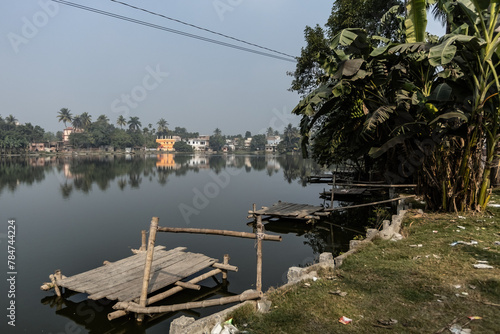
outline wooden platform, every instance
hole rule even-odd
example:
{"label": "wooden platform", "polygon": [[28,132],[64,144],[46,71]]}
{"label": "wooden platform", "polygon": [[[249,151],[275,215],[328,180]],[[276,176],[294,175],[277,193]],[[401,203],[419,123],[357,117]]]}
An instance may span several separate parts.
{"label": "wooden platform", "polygon": [[[334,188],[333,191],[334,196],[334,200],[347,200],[364,196],[370,195],[370,191],[367,190],[367,188],[356,188],[346,189]],[[331,198],[331,190],[329,191],[324,191],[320,193],[320,197],[325,198]]]}
{"label": "wooden platform", "polygon": [[[71,290],[89,294],[88,298],[96,300],[103,298],[125,302],[129,301],[138,300],[140,296],[144,272],[144,266],[146,259],[146,251],[67,278],[57,281],[58,285]],[[163,246],[156,246],[154,250],[154,256],[151,269],[150,280],[148,288],[148,294],[154,292],[179,281],[208,267],[218,261],[203,254],[187,252],[185,246],[165,251]]]}
{"label": "wooden platform", "polygon": [[299,204],[283,202],[279,201],[270,207],[264,207],[259,210],[250,210],[249,213],[255,215],[268,216],[284,218],[307,219],[316,219],[320,218],[317,212],[321,212],[325,209],[320,206],[314,206],[306,204]]}

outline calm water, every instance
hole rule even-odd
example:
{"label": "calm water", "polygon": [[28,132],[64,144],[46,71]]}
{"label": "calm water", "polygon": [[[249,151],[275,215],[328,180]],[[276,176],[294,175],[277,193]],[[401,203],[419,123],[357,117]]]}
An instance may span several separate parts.
{"label": "calm water", "polygon": [[[58,303],[53,291],[41,291],[39,287],[55,269],[61,269],[63,274],[69,276],[100,266],[104,260],[113,261],[132,255],[130,249],[140,247],[142,229],[148,229],[152,216],[160,217],[160,226],[209,228],[253,232],[246,217],[254,202],[259,207],[272,205],[278,200],[319,205],[323,203],[318,194],[326,186],[318,184],[306,185],[306,177],[317,169],[312,162],[296,156],[279,157],[271,156],[181,156],[152,154],[145,156],[60,157],[56,158],[0,159],[0,218],[3,227],[0,236],[5,274],[10,271],[7,267],[7,227],[9,219],[14,219],[16,228],[15,250],[16,260],[15,300],[16,310],[15,327],[8,326],[7,309],[10,298],[3,298],[2,333],[167,333],[171,320],[182,315],[197,317],[221,310],[217,307],[168,314],[156,321],[150,321],[140,326],[124,317],[110,323],[106,318],[112,304],[105,301],[89,302],[84,294],[75,294]],[[282,235],[283,242],[263,242],[263,289],[285,283],[287,269],[294,265],[302,266],[312,263],[320,252],[345,250],[346,243],[357,233],[327,224],[320,224],[313,228],[291,222],[283,224],[267,224],[268,233]],[[225,252],[231,256],[230,263],[239,267],[238,273],[229,273],[228,286],[221,286],[211,279],[201,282],[204,287],[200,292],[180,294],[178,302],[237,294],[254,287],[256,258],[255,240],[205,235],[158,233],[156,243],[170,248],[185,246],[192,252],[199,252],[221,260]],[[358,225],[366,220],[366,211],[348,217],[346,213],[331,221],[338,226],[348,222],[351,229],[364,230]],[[6,297],[10,288],[4,279],[1,293]]]}

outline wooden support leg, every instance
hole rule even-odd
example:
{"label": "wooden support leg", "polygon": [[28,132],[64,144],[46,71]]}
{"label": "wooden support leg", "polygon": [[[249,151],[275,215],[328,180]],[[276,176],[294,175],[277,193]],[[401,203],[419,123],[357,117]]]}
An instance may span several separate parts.
{"label": "wooden support leg", "polygon": [[[147,250],[146,260],[144,270],[143,282],[139,304],[141,307],[145,307],[147,298],[149,281],[150,277],[151,270],[153,258],[155,241],[159,218],[157,217],[153,217],[151,223],[150,228],[150,232]],[[142,322],[144,318],[144,314],[139,314],[137,318],[137,322]]]}
{"label": "wooden support leg", "polygon": [[[223,258],[223,263],[224,265],[228,265],[229,263],[229,259],[230,259],[228,254],[225,254]],[[223,270],[222,275],[223,280],[227,280],[227,270]]]}
{"label": "wooden support leg", "polygon": [[141,246],[139,250],[141,251],[145,251],[146,249],[146,235],[147,231],[146,230],[142,230],[141,233]]}
{"label": "wooden support leg", "polygon": [[256,284],[256,290],[259,292],[263,291],[262,290],[262,243],[263,227],[261,215],[258,215],[257,218],[257,227],[256,225],[257,231],[256,235],[257,237],[257,268],[256,273],[257,271]]}
{"label": "wooden support leg", "polygon": [[59,288],[56,282],[55,276],[52,273],[49,277],[55,290],[57,296],[60,297],[61,297],[61,293]]}

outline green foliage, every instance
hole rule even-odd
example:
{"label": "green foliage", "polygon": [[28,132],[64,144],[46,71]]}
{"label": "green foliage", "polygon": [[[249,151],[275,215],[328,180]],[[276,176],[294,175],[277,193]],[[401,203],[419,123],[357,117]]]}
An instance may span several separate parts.
{"label": "green foliage", "polygon": [[252,151],[263,151],[265,150],[265,146],[267,142],[266,140],[266,136],[263,134],[253,135],[250,147]]}
{"label": "green foliage", "polygon": [[352,161],[366,172],[374,165],[384,172],[389,182],[400,182],[417,180],[429,206],[434,209],[451,210],[484,209],[488,200],[491,169],[499,136],[499,95],[500,84],[498,78],[500,34],[497,30],[499,7],[497,1],[491,3],[462,0],[458,2],[442,1],[441,5],[453,32],[438,40],[420,41],[425,20],[421,1],[411,1],[402,36],[406,34],[409,43],[390,42],[382,37],[367,35],[364,30],[353,28],[341,30],[334,36],[330,45],[331,51],[317,57],[325,74],[323,83],[299,103],[293,112],[302,116],[301,129],[303,153],[311,152],[313,157],[322,164]]}
{"label": "green foliage", "polygon": [[221,151],[222,147],[225,145],[225,141],[224,137],[220,134],[220,130],[217,128],[214,135],[210,136],[209,143],[209,147],[214,151]]}
{"label": "green foliage", "polygon": [[175,145],[173,146],[176,152],[181,152],[190,153],[194,152],[194,150],[192,146],[183,141],[179,141],[173,144]]}

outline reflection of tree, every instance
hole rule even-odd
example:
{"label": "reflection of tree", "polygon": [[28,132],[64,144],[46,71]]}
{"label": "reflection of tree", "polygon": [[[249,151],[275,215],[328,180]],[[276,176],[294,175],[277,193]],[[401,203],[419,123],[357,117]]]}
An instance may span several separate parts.
{"label": "reflection of tree", "polygon": [[123,191],[127,184],[127,183],[126,179],[122,178],[120,178],[117,183],[119,188]]}
{"label": "reflection of tree", "polygon": [[14,192],[21,183],[29,185],[40,182],[45,179],[45,171],[51,170],[51,167],[47,165],[43,159],[32,163],[33,161],[16,157],[8,158],[0,160],[0,192],[5,188],[9,189],[9,191]]}
{"label": "reflection of tree", "polygon": [[310,175],[318,173],[320,170],[319,166],[309,159],[303,159],[301,155],[295,154],[289,154],[278,157],[278,160],[283,169],[283,173],[285,180],[289,183],[295,180],[298,180],[298,183],[305,187],[307,184],[308,178]]}
{"label": "reflection of tree", "polygon": [[220,155],[215,155],[209,157],[208,161],[210,169],[213,170],[217,174],[221,172],[226,166],[226,158]]}
{"label": "reflection of tree", "polygon": [[64,199],[69,198],[69,197],[73,190],[73,185],[66,182],[65,183],[60,185],[60,190],[62,195]]}

